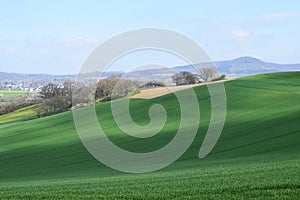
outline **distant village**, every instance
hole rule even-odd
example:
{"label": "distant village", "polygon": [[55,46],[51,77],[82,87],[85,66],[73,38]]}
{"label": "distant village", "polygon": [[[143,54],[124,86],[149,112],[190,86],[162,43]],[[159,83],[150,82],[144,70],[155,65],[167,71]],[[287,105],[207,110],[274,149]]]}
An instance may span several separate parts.
{"label": "distant village", "polygon": [[21,91],[36,92],[40,92],[44,86],[50,82],[55,83],[59,85],[62,85],[65,80],[63,79],[56,79],[48,80],[50,79],[41,80],[43,79],[38,80],[34,80],[24,79],[22,80],[0,80],[0,90],[14,90]]}

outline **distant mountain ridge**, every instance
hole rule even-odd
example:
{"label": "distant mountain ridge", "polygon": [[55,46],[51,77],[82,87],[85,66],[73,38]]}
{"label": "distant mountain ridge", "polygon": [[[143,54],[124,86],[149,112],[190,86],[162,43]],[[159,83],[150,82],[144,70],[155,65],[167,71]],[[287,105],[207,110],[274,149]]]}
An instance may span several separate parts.
{"label": "distant mountain ridge", "polygon": [[[241,76],[245,75],[258,74],[272,72],[294,71],[300,71],[300,64],[280,64],[268,62],[265,62],[259,59],[251,57],[246,56],[244,57],[240,57],[232,60],[226,61],[216,61],[215,64],[218,68],[220,72],[220,73],[233,76]],[[175,67],[173,68],[179,71],[195,71],[195,68],[191,65],[185,65],[187,66],[181,66]],[[202,63],[198,64],[194,64],[194,66],[199,67],[204,67],[209,64],[212,64],[210,63]]]}
{"label": "distant mountain ridge", "polygon": [[0,80],[16,80],[27,79],[38,80],[42,80],[53,79],[57,77],[61,77],[59,75],[43,74],[28,74],[16,73],[12,73],[0,72]]}
{"label": "distant mountain ridge", "polygon": [[[53,80],[55,79],[60,80],[75,79],[77,75],[73,74],[66,75],[62,75],[44,74],[30,74],[14,73],[0,72],[0,81],[9,80],[21,80],[25,79],[30,80]],[[97,77],[98,77],[103,74],[105,76],[107,76],[118,73],[122,74],[125,72],[120,72],[110,71],[108,72],[103,73],[99,72],[94,72],[87,74],[88,76]]]}
{"label": "distant mountain ridge", "polygon": [[[237,77],[255,74],[267,73],[272,72],[295,71],[300,71],[300,64],[280,64],[268,62],[265,62],[259,59],[252,57],[244,56],[246,57],[240,57],[232,60],[224,61],[219,61],[213,62],[219,69],[220,73],[225,74],[230,77]],[[198,64],[181,66],[177,66],[172,68],[152,69],[142,70],[138,71],[134,71],[126,73],[122,71],[114,71],[104,72],[104,75],[100,72],[95,72],[91,73],[93,77],[98,77],[102,74],[103,76],[107,76],[118,73],[123,75],[129,78],[137,78],[158,79],[163,79],[170,78],[170,75],[175,72],[182,71],[196,72],[195,66],[200,68],[211,65],[212,63],[200,63]],[[0,80],[19,80],[23,79],[36,80],[42,80],[65,79],[73,79],[77,76],[75,74],[67,75],[40,74],[30,74],[12,73],[0,72]]]}

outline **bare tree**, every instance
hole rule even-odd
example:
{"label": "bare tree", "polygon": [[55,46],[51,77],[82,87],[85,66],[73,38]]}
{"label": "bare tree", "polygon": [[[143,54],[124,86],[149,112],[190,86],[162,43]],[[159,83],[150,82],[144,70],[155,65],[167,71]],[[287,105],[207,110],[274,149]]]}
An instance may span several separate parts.
{"label": "bare tree", "polygon": [[210,81],[218,75],[218,71],[216,67],[206,67],[202,68],[198,71],[200,79],[203,79],[205,81]]}
{"label": "bare tree", "polygon": [[137,83],[129,79],[122,78],[121,75],[113,75],[103,79],[102,79],[98,82],[96,91],[95,95],[96,99],[105,100],[109,100],[112,98],[118,98],[126,96],[131,92],[133,92],[137,87]]}
{"label": "bare tree", "polygon": [[46,116],[66,111],[70,109],[72,105],[72,92],[75,82],[71,81],[66,81],[62,84],[59,84],[49,83],[43,87],[40,93],[40,96],[42,99],[37,110],[38,114],[38,116]]}
{"label": "bare tree", "polygon": [[182,85],[195,84],[197,81],[197,76],[191,73],[186,71],[182,71],[182,72],[175,73],[172,77],[173,82],[177,84],[175,85]]}
{"label": "bare tree", "polygon": [[58,84],[48,83],[47,85],[43,86],[42,90],[39,93],[41,98],[45,99],[52,98],[57,96],[62,95],[62,93],[61,89]]}
{"label": "bare tree", "polygon": [[63,112],[68,111],[71,106],[70,102],[64,97],[62,96],[55,96],[55,97],[47,99],[43,99],[43,100],[39,105],[37,109],[37,113],[39,117],[41,117],[59,113]]}

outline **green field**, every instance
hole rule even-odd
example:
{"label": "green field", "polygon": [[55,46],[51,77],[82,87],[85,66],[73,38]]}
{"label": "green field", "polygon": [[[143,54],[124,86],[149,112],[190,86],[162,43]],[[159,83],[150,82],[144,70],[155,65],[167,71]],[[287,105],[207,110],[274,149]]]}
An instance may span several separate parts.
{"label": "green field", "polygon": [[28,91],[17,91],[11,90],[13,91],[5,90],[0,90],[0,94],[3,94],[4,97],[11,97],[18,96],[28,93]]}
{"label": "green field", "polygon": [[[83,146],[76,132],[71,111],[52,116],[29,121],[0,125],[0,199],[300,199],[300,120],[300,72],[290,72],[253,76],[225,82],[228,103],[225,126],[220,139],[211,153],[204,159],[198,159],[198,153],[209,123],[210,115],[210,100],[207,86],[193,88],[198,96],[201,113],[201,121],[197,136],[191,146],[178,161],[160,171],[143,174],[130,174],[118,172],[107,167],[95,160]],[[174,136],[179,125],[180,117],[180,109],[174,93],[150,100],[132,99],[130,105],[132,118],[140,125],[146,125],[149,121],[148,110],[151,105],[158,103],[164,106],[168,114],[167,123],[160,133],[152,138],[138,139],[126,135],[117,128],[112,116],[109,103],[98,104],[96,108],[100,123],[111,140],[119,146],[125,149],[136,152],[149,152],[160,148],[167,144]]]}
{"label": "green field", "polygon": [[[2,94],[4,98],[7,98],[20,96],[25,94],[29,92],[27,91],[17,91],[11,90],[13,91],[4,90],[0,90],[0,94]],[[0,99],[0,106],[5,104],[8,102],[2,101]]]}

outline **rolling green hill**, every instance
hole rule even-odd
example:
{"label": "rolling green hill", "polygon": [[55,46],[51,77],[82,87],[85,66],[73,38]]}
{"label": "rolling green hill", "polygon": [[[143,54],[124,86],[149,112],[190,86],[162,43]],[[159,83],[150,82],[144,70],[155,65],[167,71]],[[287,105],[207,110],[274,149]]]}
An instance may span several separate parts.
{"label": "rolling green hill", "polygon": [[[206,86],[196,87],[195,91],[198,96],[201,113],[201,121],[197,136],[188,151],[177,161],[166,168],[156,172],[141,174],[126,174],[111,169],[101,164],[92,157],[83,146],[76,132],[71,112],[69,112],[24,122],[0,125],[0,199],[14,198],[21,199],[30,199],[34,198],[43,199],[102,199],[219,199],[297,199],[300,195],[300,89],[300,72],[290,72],[252,76],[231,81],[225,83],[228,104],[225,126],[220,139],[211,153],[204,159],[198,159],[198,153],[209,123],[210,115],[210,100],[208,91]],[[152,138],[138,139],[125,135],[115,126],[110,109],[110,103],[97,104],[96,109],[100,123],[111,140],[120,147],[135,152],[149,152],[160,148],[167,144],[174,136],[179,125],[180,117],[180,109],[174,93],[151,100],[132,99],[130,105],[132,118],[140,125],[146,125],[149,121],[148,110],[151,105],[158,103],[164,106],[168,114],[167,123],[160,133]]]}

